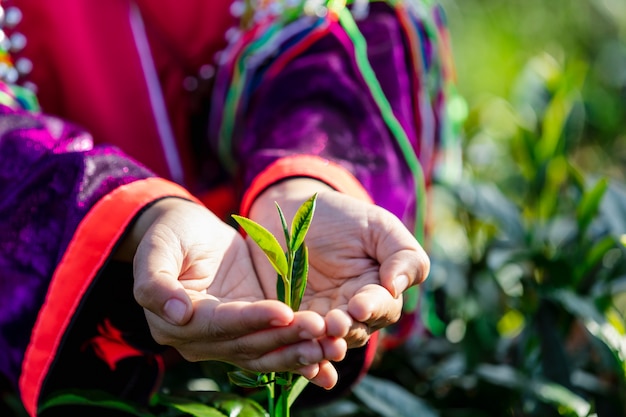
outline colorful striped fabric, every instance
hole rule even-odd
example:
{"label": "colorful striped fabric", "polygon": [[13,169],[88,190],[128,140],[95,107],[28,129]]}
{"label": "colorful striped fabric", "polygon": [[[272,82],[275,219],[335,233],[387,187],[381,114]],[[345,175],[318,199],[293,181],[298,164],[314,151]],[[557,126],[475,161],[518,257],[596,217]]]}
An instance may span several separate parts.
{"label": "colorful striped fabric", "polygon": [[[35,95],[30,89],[13,84],[9,84],[3,81],[0,81],[0,105],[4,105],[14,109],[20,109],[32,111],[39,111],[39,105]],[[13,62],[8,52],[0,48],[0,71],[5,73],[13,67]]]}
{"label": "colorful striped fabric", "polygon": [[[220,158],[234,171],[236,167],[233,155],[233,132],[252,94],[258,86],[278,73],[284,66],[317,40],[330,33],[339,33],[351,43],[349,54],[354,57],[355,63],[388,129],[393,136],[412,175],[416,198],[414,234],[420,243],[424,241],[427,206],[427,185],[435,174],[444,180],[457,179],[461,169],[460,146],[460,130],[464,120],[463,101],[458,95],[455,86],[455,73],[444,11],[436,1],[424,0],[281,0],[248,0],[234,2],[231,11],[241,19],[240,27],[229,34],[230,44],[220,57],[221,68],[216,81],[215,96],[222,105],[213,106],[210,124],[218,128]],[[407,136],[384,93],[368,59],[366,42],[358,26],[358,21],[367,15],[370,3],[385,3],[394,10],[402,26],[411,54],[414,86],[415,124],[420,127],[418,144],[412,143]],[[415,287],[405,297],[405,312],[415,312],[418,308],[418,293]],[[432,326],[426,325],[433,332],[437,322],[436,317]]]}
{"label": "colorful striped fabric", "polygon": [[460,120],[449,117],[446,107],[452,96],[456,96],[454,87],[455,77],[444,14],[440,5],[424,0],[403,1],[397,0],[385,0],[397,13],[413,52],[414,79],[420,87],[415,92],[415,102],[419,104],[415,115],[421,127],[419,157],[394,114],[367,59],[366,45],[355,21],[366,9],[369,2],[332,0],[320,1],[285,0],[275,1],[260,0],[233,3],[233,12],[241,16],[240,30],[230,34],[231,43],[220,59],[223,67],[218,76],[215,94],[224,97],[223,106],[213,106],[210,124],[219,127],[219,146],[220,156],[227,166],[234,170],[231,139],[238,115],[253,91],[266,78],[270,78],[302,50],[330,31],[340,28],[352,42],[357,66],[371,93],[387,126],[394,136],[413,175],[417,197],[415,237],[423,242],[426,207],[426,183],[431,179],[424,176],[434,167],[422,165],[430,164],[435,154],[458,153],[458,137]]}

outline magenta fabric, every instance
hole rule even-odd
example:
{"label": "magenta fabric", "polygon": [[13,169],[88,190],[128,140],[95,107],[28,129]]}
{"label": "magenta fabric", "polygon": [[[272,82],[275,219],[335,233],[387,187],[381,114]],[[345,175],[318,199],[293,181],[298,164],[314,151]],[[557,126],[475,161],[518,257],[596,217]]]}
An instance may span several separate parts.
{"label": "magenta fabric", "polygon": [[[161,176],[183,184],[195,191],[202,188],[199,180],[201,165],[191,157],[194,150],[189,142],[190,126],[189,116],[197,94],[183,89],[183,80],[190,76],[195,77],[203,65],[213,63],[214,55],[225,46],[225,31],[235,23],[229,12],[230,0],[186,0],[182,2],[174,0],[125,0],[103,1],[81,0],[10,0],[2,6],[15,5],[21,9],[24,20],[13,30],[26,35],[27,45],[14,58],[29,58],[33,63],[33,69],[27,80],[35,84],[43,111],[81,125],[93,136],[95,142],[117,146]],[[183,171],[182,178],[169,170],[162,144],[171,132]],[[161,105],[165,107],[165,112],[159,112]]]}

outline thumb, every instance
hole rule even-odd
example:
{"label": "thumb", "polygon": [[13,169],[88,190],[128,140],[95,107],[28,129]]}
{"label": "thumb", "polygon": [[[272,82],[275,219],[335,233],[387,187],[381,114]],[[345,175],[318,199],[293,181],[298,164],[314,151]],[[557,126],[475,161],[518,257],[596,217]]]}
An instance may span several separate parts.
{"label": "thumb", "polygon": [[[192,317],[192,306],[191,301],[185,289],[179,279],[180,268],[182,256],[178,239],[171,236],[159,236],[158,230],[151,230],[139,244],[133,261],[134,281],[133,291],[134,297],[138,304],[173,325],[186,325]],[[174,242],[177,244],[168,244],[164,242]]]}

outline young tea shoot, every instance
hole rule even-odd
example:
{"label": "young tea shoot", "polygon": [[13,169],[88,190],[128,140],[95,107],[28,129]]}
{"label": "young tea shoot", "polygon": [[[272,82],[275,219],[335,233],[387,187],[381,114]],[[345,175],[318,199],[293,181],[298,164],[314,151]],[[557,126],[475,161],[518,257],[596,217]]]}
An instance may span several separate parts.
{"label": "young tea shoot", "polygon": [[[285,240],[286,250],[282,248],[276,237],[264,227],[250,219],[236,215],[232,216],[247,234],[262,250],[277,273],[277,279],[276,286],[278,299],[288,305],[294,311],[298,311],[307,285],[308,269],[308,251],[304,241],[312,221],[317,197],[317,192],[300,206],[293,219],[289,228],[283,212],[276,202],[276,206],[283,230]],[[265,387],[268,395],[268,409],[271,417],[288,417],[290,413],[290,407],[309,381],[301,376],[294,380],[292,372],[282,372],[262,373],[240,370],[229,373],[230,381],[236,385],[248,388]]]}

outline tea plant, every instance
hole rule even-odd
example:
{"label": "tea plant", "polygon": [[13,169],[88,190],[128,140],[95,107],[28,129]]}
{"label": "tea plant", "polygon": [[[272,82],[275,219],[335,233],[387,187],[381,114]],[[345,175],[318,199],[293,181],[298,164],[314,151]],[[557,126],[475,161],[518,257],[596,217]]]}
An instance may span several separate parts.
{"label": "tea plant", "polygon": [[[276,204],[282,227],[287,248],[284,252],[276,237],[261,225],[245,217],[233,215],[235,220],[263,251],[278,275],[276,287],[278,299],[286,304],[296,312],[299,308],[306,288],[308,273],[308,252],[304,239],[310,226],[314,212],[317,194],[313,196],[302,204],[295,215],[290,229],[280,206]],[[243,370],[229,372],[229,377],[232,383],[242,387],[251,388],[263,387],[267,390],[268,407],[271,417],[288,417],[290,413],[290,408],[293,402],[308,383],[306,379],[300,376],[294,381],[294,375],[290,372],[259,373]]]}

